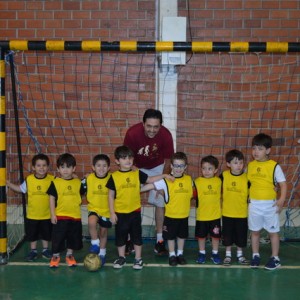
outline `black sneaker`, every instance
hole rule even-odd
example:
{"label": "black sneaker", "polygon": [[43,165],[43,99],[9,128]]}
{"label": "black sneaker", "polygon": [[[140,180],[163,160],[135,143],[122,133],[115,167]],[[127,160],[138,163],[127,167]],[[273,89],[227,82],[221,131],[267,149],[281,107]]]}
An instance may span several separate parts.
{"label": "black sneaker", "polygon": [[117,269],[121,269],[126,263],[126,258],[124,257],[120,257],[114,261],[113,268]]}
{"label": "black sneaker", "polygon": [[130,254],[135,252],[133,242],[130,240],[129,239],[126,243],[125,248],[125,254],[126,256],[130,255]]}
{"label": "black sneaker", "polygon": [[271,257],[268,262],[265,266],[265,269],[270,270],[274,270],[280,267],[281,266],[280,262],[281,261],[274,258],[276,257]]}
{"label": "black sneaker", "polygon": [[177,260],[178,264],[182,265],[186,265],[187,263],[183,255],[179,255],[178,257],[177,255]]}
{"label": "black sneaker", "polygon": [[168,254],[168,252],[165,247],[164,241],[160,241],[156,243],[154,248],[154,252],[158,255],[160,256]]}
{"label": "black sneaker", "polygon": [[36,258],[37,260],[38,255],[36,251],[30,251],[26,258],[27,261],[31,262],[35,260]]}
{"label": "black sneaker", "polygon": [[252,259],[250,263],[250,267],[253,268],[258,268],[260,264],[260,256],[256,255],[252,258]]}
{"label": "black sneaker", "polygon": [[169,259],[169,265],[172,266],[177,266],[178,263],[177,258],[177,257],[173,255],[174,256],[170,256]]}
{"label": "black sneaker", "polygon": [[52,254],[48,249],[44,249],[42,252],[42,257],[46,259],[51,259],[52,258]]}
{"label": "black sneaker", "polygon": [[135,259],[133,266],[133,269],[137,270],[141,270],[143,267],[143,260],[141,259]]}

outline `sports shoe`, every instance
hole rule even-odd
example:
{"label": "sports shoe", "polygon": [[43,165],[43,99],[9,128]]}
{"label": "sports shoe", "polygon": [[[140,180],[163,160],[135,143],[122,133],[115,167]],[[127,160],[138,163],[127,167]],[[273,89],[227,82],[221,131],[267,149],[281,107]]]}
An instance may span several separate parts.
{"label": "sports shoe", "polygon": [[50,251],[47,249],[46,249],[42,251],[42,257],[46,259],[51,259],[52,255]]}
{"label": "sports shoe", "polygon": [[69,267],[74,267],[78,264],[77,263],[73,255],[67,255],[66,258],[66,262]]}
{"label": "sports shoe", "polygon": [[177,260],[178,264],[182,265],[186,265],[187,263],[183,255],[179,255],[178,257],[177,255]]}
{"label": "sports shoe", "polygon": [[280,262],[281,261],[274,258],[276,257],[271,257],[268,262],[265,266],[265,269],[270,270],[274,270],[280,267],[281,266]]}
{"label": "sports shoe", "polygon": [[36,260],[38,255],[36,251],[30,251],[26,258],[27,261],[31,262],[35,260],[35,258]]}
{"label": "sports shoe", "polygon": [[50,263],[50,268],[57,268],[59,266],[60,258],[59,256],[52,256]]}
{"label": "sports shoe", "polygon": [[250,263],[250,267],[253,268],[258,268],[260,263],[260,256],[256,255],[252,258],[252,259]]}
{"label": "sports shoe", "polygon": [[135,252],[133,242],[130,240],[129,239],[126,243],[125,248],[125,254],[126,256],[130,255],[130,254]]}
{"label": "sports shoe", "polygon": [[106,261],[106,256],[100,255],[99,255],[101,262],[101,267],[103,267],[105,265]]}
{"label": "sports shoe", "polygon": [[141,259],[136,259],[134,260],[133,269],[137,270],[141,270],[143,267],[143,260]]}
{"label": "sports shoe", "polygon": [[212,254],[211,259],[213,263],[219,265],[217,264],[221,264],[221,259],[218,253],[216,254]]}
{"label": "sports shoe", "polygon": [[99,254],[98,253],[100,252],[100,247],[97,245],[91,245],[89,249],[89,253]]}
{"label": "sports shoe", "polygon": [[117,269],[121,269],[126,263],[126,258],[124,257],[120,257],[114,261],[113,268]]}
{"label": "sports shoe", "polygon": [[206,260],[206,255],[202,253],[199,253],[198,257],[196,261],[196,263],[200,264],[204,264]]}
{"label": "sports shoe", "polygon": [[169,265],[172,266],[177,266],[178,263],[177,258],[177,257],[173,255],[169,257]]}
{"label": "sports shoe", "polygon": [[223,265],[226,266],[230,266],[231,264],[231,257],[230,256],[226,256],[223,261]]}
{"label": "sports shoe", "polygon": [[164,241],[160,241],[156,243],[154,248],[154,252],[158,255],[160,256],[162,255],[166,255],[168,252],[165,247],[165,245]]}
{"label": "sports shoe", "polygon": [[242,265],[249,265],[249,260],[248,260],[243,256],[241,256],[237,258],[238,263]]}

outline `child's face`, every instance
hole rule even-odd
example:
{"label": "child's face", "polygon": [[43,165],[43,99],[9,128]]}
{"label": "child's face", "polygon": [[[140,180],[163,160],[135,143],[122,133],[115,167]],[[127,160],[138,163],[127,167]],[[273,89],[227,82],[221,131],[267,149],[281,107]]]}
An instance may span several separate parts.
{"label": "child's face", "polygon": [[171,174],[175,177],[181,177],[185,171],[187,166],[184,160],[176,159],[175,159],[171,165]]}
{"label": "child's face", "polygon": [[253,146],[252,149],[252,155],[255,160],[260,161],[265,161],[269,159],[268,156],[270,152],[271,148],[268,148],[268,149],[264,146]]}
{"label": "child's face", "polygon": [[239,158],[235,158],[233,159],[228,163],[227,164],[227,165],[230,169],[232,174],[236,175],[240,175],[243,171],[244,165],[244,161],[242,160],[237,159]]}
{"label": "child's face", "polygon": [[49,166],[48,166],[46,161],[44,160],[38,159],[35,164],[32,168],[37,178],[41,178],[45,177],[49,169]]}
{"label": "child's face", "polygon": [[101,178],[106,176],[110,168],[105,160],[98,160],[94,166],[92,166],[93,171],[95,172],[96,176]]}
{"label": "child's face", "polygon": [[134,158],[132,157],[127,156],[127,157],[122,158],[118,159],[115,160],[117,164],[118,164],[121,171],[127,171],[131,170],[132,166],[133,166],[133,162]]}
{"label": "child's face", "polygon": [[73,178],[73,174],[75,171],[76,167],[71,166],[69,167],[65,164],[63,165],[58,167],[57,169],[60,174],[61,178],[66,179],[71,179]]}
{"label": "child's face", "polygon": [[214,177],[218,170],[218,169],[215,168],[214,165],[211,164],[207,162],[204,162],[201,167],[203,177],[207,178],[211,178]]}

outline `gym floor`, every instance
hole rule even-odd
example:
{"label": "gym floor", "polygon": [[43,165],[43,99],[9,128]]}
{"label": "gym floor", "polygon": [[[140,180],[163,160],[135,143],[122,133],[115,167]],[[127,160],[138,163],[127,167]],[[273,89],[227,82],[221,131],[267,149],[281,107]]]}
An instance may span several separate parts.
{"label": "gym floor", "polygon": [[[208,260],[205,265],[199,265],[194,262],[197,256],[197,241],[187,241],[184,253],[188,263],[186,266],[169,267],[167,256],[161,257],[155,256],[153,252],[154,240],[145,240],[143,250],[144,269],[140,270],[132,270],[132,263],[134,258],[132,254],[128,257],[126,266],[119,270],[113,269],[112,264],[117,255],[113,240],[109,240],[108,245],[107,264],[97,272],[88,272],[83,265],[84,256],[88,253],[89,241],[84,241],[84,249],[74,254],[78,263],[78,267],[72,268],[65,266],[63,257],[58,269],[49,269],[49,262],[40,257],[32,263],[26,262],[24,258],[28,252],[28,244],[24,243],[10,258],[8,264],[0,266],[0,300],[53,299],[98,299],[103,297],[107,299],[202,299],[282,299],[287,298],[296,299],[299,295],[300,253],[300,243],[281,242],[281,256],[282,268],[272,271],[263,270],[263,265],[268,259],[270,252],[270,244],[261,245],[262,266],[258,269],[252,269],[248,266],[241,266],[234,262],[230,267],[217,266]],[[250,259],[251,252],[250,247],[246,247],[245,254]],[[225,248],[220,246],[220,255],[224,257]],[[207,250],[208,254],[211,248],[208,242]]]}

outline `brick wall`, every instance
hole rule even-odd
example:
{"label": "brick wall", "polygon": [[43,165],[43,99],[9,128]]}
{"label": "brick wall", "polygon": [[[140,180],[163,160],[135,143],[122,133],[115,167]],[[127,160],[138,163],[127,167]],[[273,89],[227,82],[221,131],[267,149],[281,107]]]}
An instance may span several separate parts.
{"label": "brick wall", "polygon": [[[271,134],[275,139],[274,158],[280,161],[291,180],[298,162],[297,153],[297,141],[300,136],[299,123],[299,102],[300,80],[299,54],[269,54],[233,55],[221,53],[186,55],[189,60],[186,66],[179,68],[177,149],[185,151],[188,155],[190,160],[189,172],[195,177],[199,175],[199,159],[206,154],[215,154],[221,161],[221,168],[225,168],[223,158],[226,151],[234,146],[244,151],[249,160],[251,155],[250,148],[251,137],[261,131]],[[28,94],[27,109],[34,107],[30,116],[34,125],[41,128],[43,134],[44,148],[55,159],[56,151],[47,135],[62,135],[55,125],[60,120],[59,127],[76,128],[79,122],[84,129],[77,129],[67,133],[68,150],[82,153],[78,157],[80,175],[90,170],[90,159],[94,152],[104,152],[111,155],[115,146],[121,143],[127,127],[141,120],[144,110],[155,105],[155,83],[153,79],[154,70],[147,67],[155,62],[155,54],[112,54],[103,54],[107,62],[101,65],[102,75],[97,75],[102,87],[101,93],[95,88],[89,92],[90,102],[81,101],[80,106],[94,107],[78,119],[77,102],[72,102],[78,93],[70,90],[65,96],[68,101],[65,105],[57,94],[55,106],[49,102],[39,102],[38,90],[33,101],[32,91]],[[155,1],[11,1],[0,1],[0,39],[49,40],[53,39],[66,40],[84,40],[99,39],[107,41],[133,40],[146,41],[155,41]],[[280,41],[299,42],[300,24],[300,1],[242,1],[179,0],[178,15],[188,17],[187,41]],[[88,139],[93,140],[90,151],[84,151],[85,137],[79,138],[91,128],[90,116],[93,115],[96,129]],[[137,73],[142,75],[135,82],[129,81],[132,86],[123,88],[123,82],[116,80],[121,76],[134,77]],[[30,169],[29,158],[34,151],[32,144],[23,148],[28,157],[26,166]],[[43,88],[50,84],[50,77],[32,76],[31,80],[44,80]],[[83,86],[87,79],[84,75],[80,78],[81,100],[85,99]],[[33,121],[44,109],[47,113],[47,118],[38,121]],[[66,80],[74,81],[74,70],[63,69],[70,77]],[[57,84],[52,89],[65,92],[66,86]],[[38,60],[46,66],[50,58],[39,56]],[[57,82],[60,80],[61,70],[52,74]],[[105,80],[114,72],[113,86]],[[56,139],[56,144],[66,144],[66,138]],[[28,61],[37,62],[36,54],[32,53]],[[20,53],[17,58],[22,66],[22,57]],[[85,66],[75,70],[81,74]],[[128,61],[132,67],[124,68]],[[32,66],[33,73],[39,71]],[[58,148],[61,152],[67,148]],[[82,145],[78,151],[78,143]]]}

